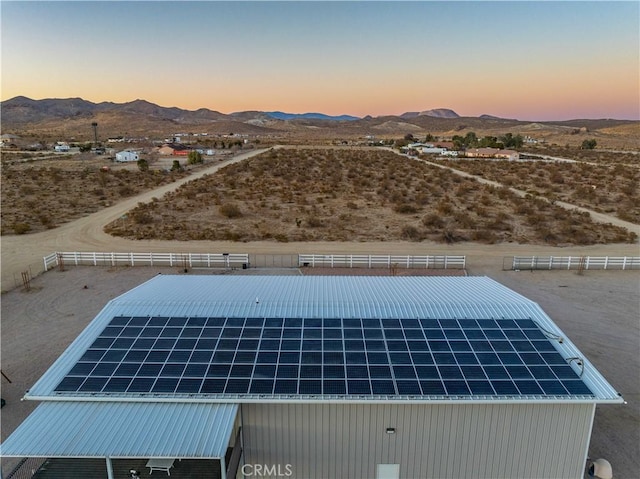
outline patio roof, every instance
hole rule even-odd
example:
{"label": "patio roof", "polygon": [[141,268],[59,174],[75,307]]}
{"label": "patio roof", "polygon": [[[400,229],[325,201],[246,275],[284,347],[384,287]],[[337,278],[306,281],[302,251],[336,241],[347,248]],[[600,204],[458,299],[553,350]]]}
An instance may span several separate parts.
{"label": "patio roof", "polygon": [[161,458],[221,458],[225,455],[232,434],[238,408],[237,404],[144,403],[103,402],[66,402],[50,401],[39,405],[27,419],[0,445],[0,455],[7,457],[62,457]]}

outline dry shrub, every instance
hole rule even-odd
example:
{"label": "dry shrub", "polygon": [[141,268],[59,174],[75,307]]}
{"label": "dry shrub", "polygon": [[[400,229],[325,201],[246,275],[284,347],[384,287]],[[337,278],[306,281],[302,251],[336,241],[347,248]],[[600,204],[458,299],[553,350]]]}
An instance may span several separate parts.
{"label": "dry shrub", "polygon": [[228,218],[238,218],[242,216],[242,213],[240,209],[236,204],[232,203],[223,203],[218,209],[219,213]]}
{"label": "dry shrub", "polygon": [[417,208],[412,205],[404,203],[400,204],[398,204],[393,208],[395,212],[402,214],[412,214],[418,212]]}
{"label": "dry shrub", "polygon": [[402,238],[412,241],[420,241],[424,239],[422,234],[420,230],[414,226],[410,225],[407,225],[402,228],[401,233]]}

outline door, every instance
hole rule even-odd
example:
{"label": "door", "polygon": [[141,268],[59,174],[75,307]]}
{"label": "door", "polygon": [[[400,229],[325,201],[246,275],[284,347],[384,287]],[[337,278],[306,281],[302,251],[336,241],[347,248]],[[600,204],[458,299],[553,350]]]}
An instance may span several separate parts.
{"label": "door", "polygon": [[400,465],[398,464],[377,464],[376,469],[376,479],[399,479]]}

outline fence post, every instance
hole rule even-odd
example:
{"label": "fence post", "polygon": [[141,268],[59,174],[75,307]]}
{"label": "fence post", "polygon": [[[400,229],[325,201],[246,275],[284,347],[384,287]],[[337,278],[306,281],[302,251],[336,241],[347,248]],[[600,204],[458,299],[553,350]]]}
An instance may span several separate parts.
{"label": "fence post", "polygon": [[605,258],[604,269],[606,270],[608,267],[608,262],[609,258],[607,255]]}
{"label": "fence post", "polygon": [[626,266],[627,257],[626,256],[624,257],[623,258],[622,270],[625,270]]}
{"label": "fence post", "polygon": [[585,269],[589,270],[590,256],[587,256],[586,259]]}
{"label": "fence post", "polygon": [[445,255],[444,260],[444,269],[448,269],[448,257],[449,256]]}
{"label": "fence post", "polygon": [[130,252],[130,259],[131,265],[133,268],[134,264],[134,253],[132,252]]}
{"label": "fence post", "polygon": [[548,269],[550,270],[552,269],[553,261],[554,257],[552,256],[550,256],[549,259],[549,265]]}
{"label": "fence post", "polygon": [[571,262],[572,256],[570,256],[569,255],[568,260],[567,270],[570,270],[571,266]]}

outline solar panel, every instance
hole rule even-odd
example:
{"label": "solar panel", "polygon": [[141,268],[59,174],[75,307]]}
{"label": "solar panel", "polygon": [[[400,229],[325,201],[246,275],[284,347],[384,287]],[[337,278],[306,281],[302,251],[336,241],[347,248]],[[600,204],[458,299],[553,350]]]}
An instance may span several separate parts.
{"label": "solar panel", "polygon": [[89,393],[136,394],[174,394],[346,396],[594,396],[534,321],[527,319],[419,319],[172,317],[119,317],[113,318],[55,389],[60,394]]}

